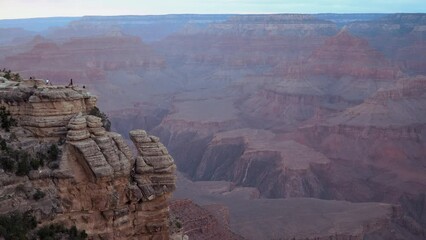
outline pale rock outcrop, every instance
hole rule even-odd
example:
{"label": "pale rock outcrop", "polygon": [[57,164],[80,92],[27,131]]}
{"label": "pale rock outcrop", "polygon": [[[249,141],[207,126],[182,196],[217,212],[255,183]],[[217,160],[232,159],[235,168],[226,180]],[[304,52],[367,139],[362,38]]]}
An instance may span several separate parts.
{"label": "pale rock outcrop", "polygon": [[150,136],[143,130],[134,130],[130,132],[130,136],[136,147],[139,155],[136,159],[135,170],[135,179],[140,189],[145,200],[151,200],[158,196],[160,196],[175,189],[175,178],[174,174],[175,168],[174,161],[163,144],[159,142],[159,138],[154,136]]}
{"label": "pale rock outcrop", "polygon": [[0,82],[0,106],[6,106],[13,116],[19,121],[20,125],[31,131],[36,137],[43,138],[58,138],[67,133],[67,125],[71,118],[80,113],[87,114],[96,104],[96,97],[83,89],[77,87],[73,88],[69,88],[62,86],[56,86],[46,85],[44,80],[28,80],[19,82],[4,80]]}

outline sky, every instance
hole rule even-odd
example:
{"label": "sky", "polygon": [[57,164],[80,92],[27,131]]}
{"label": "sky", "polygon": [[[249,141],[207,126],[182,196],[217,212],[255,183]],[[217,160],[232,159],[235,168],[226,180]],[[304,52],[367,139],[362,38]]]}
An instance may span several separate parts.
{"label": "sky", "polygon": [[0,19],[9,19],[43,17],[65,16],[104,15],[152,15],[163,14],[196,13],[214,14],[223,13],[239,13],[243,14],[252,13],[393,13],[397,12],[422,13],[426,13],[426,0],[0,0]]}

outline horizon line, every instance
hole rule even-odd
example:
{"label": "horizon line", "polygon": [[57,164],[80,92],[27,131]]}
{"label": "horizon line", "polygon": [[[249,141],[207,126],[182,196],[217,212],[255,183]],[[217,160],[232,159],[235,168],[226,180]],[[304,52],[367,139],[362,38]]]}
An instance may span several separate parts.
{"label": "horizon line", "polygon": [[3,18],[5,19],[0,18],[0,21],[9,20],[27,20],[38,19],[61,18],[72,18],[95,17],[123,17],[152,16],[163,16],[194,15],[212,15],[210,16],[217,15],[293,15],[291,14],[298,15],[318,15],[322,14],[345,15],[357,14],[362,15],[383,15],[406,14],[426,14],[422,12],[346,12],[342,13],[336,12],[322,12],[314,13],[292,12],[284,12],[280,13],[167,13],[161,14],[163,13],[157,14],[128,14],[106,15],[101,14],[97,15],[87,15],[65,16],[41,16],[18,18]]}

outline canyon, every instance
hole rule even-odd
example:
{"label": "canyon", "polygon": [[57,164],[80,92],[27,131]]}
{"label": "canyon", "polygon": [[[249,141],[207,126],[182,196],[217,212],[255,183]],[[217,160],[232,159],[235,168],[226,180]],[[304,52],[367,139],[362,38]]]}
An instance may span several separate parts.
{"label": "canyon", "polygon": [[[194,239],[260,239],[423,239],[426,235],[426,146],[425,142],[426,110],[425,40],[426,32],[426,14],[272,14],[268,15],[191,15],[83,17],[39,31],[13,25],[14,29],[0,39],[0,66],[13,69],[25,78],[33,76],[46,78],[55,83],[67,84],[72,77],[81,94],[66,88],[61,90],[83,113],[94,106],[89,94],[83,93],[83,87],[99,97],[98,106],[108,113],[113,129],[124,136],[123,144],[133,141],[138,151],[142,132],[131,130],[141,128],[158,137],[164,145],[157,145],[161,152],[167,147],[177,166],[177,187],[172,198],[169,193],[174,190],[172,175],[162,178],[156,176],[156,168],[165,165],[168,173],[173,173],[168,156],[157,163],[155,158],[133,163],[139,173],[147,174],[170,188],[163,196],[159,188],[141,190],[142,197],[148,199],[152,191],[162,199],[174,198],[170,210],[183,221],[182,234]],[[91,133],[101,150],[120,148],[115,135],[90,128],[90,118],[86,117],[87,127],[70,133],[68,123],[72,118],[76,126],[85,121],[66,106],[62,116],[58,118],[55,112],[38,120],[36,104],[24,111],[13,104],[9,105],[11,113],[19,118],[20,125],[39,138],[55,139],[63,135],[85,142]],[[102,164],[99,171],[113,174],[129,167],[105,157],[106,162],[115,162],[106,170]],[[95,168],[86,178],[96,179],[96,167],[89,164],[82,171]],[[74,145],[70,139],[70,151],[81,151],[86,146]],[[136,186],[146,186],[146,179],[135,176]],[[114,159],[135,159],[120,149],[123,154]],[[11,24],[0,21],[0,28],[6,29]],[[157,138],[149,138],[157,144]]]}

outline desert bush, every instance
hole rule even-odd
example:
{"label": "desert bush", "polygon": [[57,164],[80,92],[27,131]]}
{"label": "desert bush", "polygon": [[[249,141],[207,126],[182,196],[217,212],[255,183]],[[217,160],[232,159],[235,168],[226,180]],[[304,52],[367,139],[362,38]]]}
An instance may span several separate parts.
{"label": "desert bush", "polygon": [[36,193],[33,194],[33,199],[37,201],[45,197],[46,194],[42,191],[39,189],[38,190],[37,188]]}
{"label": "desert bush", "polygon": [[39,169],[39,168],[44,166],[44,160],[42,159],[36,158],[32,158],[30,162],[31,168],[35,170]]}
{"label": "desert bush", "polygon": [[61,225],[57,224],[51,224],[51,225],[40,228],[37,232],[37,236],[38,236],[40,240],[56,240],[63,239],[76,240],[80,240],[87,239],[87,235],[85,231],[78,231],[78,229],[74,226],[68,229]]}
{"label": "desert bush", "polygon": [[4,171],[9,172],[14,172],[16,167],[15,162],[14,160],[7,156],[0,156],[0,166]]}
{"label": "desert bush", "polygon": [[0,71],[4,73],[4,76],[3,77],[9,80],[16,81],[22,80],[22,79],[19,73],[13,73],[10,69],[6,70],[4,67],[3,70]]}
{"label": "desert bush", "polygon": [[58,159],[59,155],[59,149],[57,145],[56,144],[52,144],[48,149],[47,152],[47,156],[49,161],[56,161]]}
{"label": "desert bush", "polygon": [[5,139],[1,139],[0,142],[0,149],[1,151],[5,151],[8,152],[8,150],[9,150]]}
{"label": "desert bush", "polygon": [[44,166],[44,160],[33,156],[23,150],[15,149],[10,149],[7,151],[2,151],[0,158],[0,167],[7,172],[14,172],[16,175],[21,176],[27,175],[31,170],[36,170],[43,166]]}
{"label": "desert bush", "polygon": [[28,158],[29,157],[23,157],[18,161],[16,173],[15,174],[19,176],[23,176],[28,175],[28,174],[32,169],[30,162]]}
{"label": "desert bush", "polygon": [[38,240],[62,240],[66,239],[71,240],[82,240],[87,239],[88,236],[84,230],[80,231],[74,226],[70,228],[66,228],[59,224],[53,224],[46,226],[42,227],[35,232],[34,230],[37,226],[37,222],[34,216],[30,212],[22,213],[16,212],[4,215],[0,215],[0,239],[11,240],[25,240],[29,239]]}
{"label": "desert bush", "polygon": [[1,128],[5,130],[7,132],[9,132],[11,127],[16,126],[17,124],[16,120],[13,118],[11,116],[10,112],[3,106],[1,107],[0,108],[0,114]]}
{"label": "desert bush", "polygon": [[27,236],[28,232],[36,227],[37,223],[35,218],[29,212],[23,213],[16,212],[4,215],[0,215],[0,236],[7,240],[24,240],[28,239]]}
{"label": "desert bush", "polygon": [[100,111],[100,109],[95,106],[88,114],[96,116],[102,119],[102,122],[104,127],[106,131],[110,131],[111,127],[111,123],[108,117],[105,113]]}

